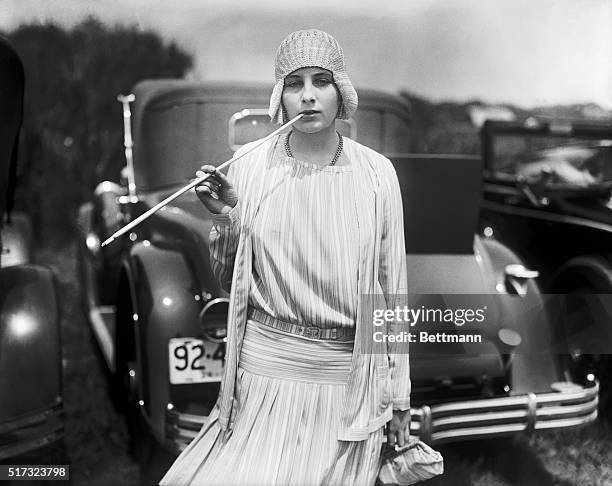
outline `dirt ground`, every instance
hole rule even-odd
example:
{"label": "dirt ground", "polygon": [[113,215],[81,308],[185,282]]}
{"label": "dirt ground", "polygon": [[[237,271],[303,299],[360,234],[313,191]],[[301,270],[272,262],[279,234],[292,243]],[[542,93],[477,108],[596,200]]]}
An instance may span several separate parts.
{"label": "dirt ground", "polygon": [[[79,287],[76,277],[76,249],[73,243],[67,246],[48,247],[37,254],[37,261],[54,269],[58,278],[62,315],[64,386],[64,398],[66,414],[66,435],[63,449],[59,446],[18,459],[22,463],[41,463],[60,460],[63,455],[71,467],[71,484],[93,486],[127,486],[141,484],[154,484],[166,467],[166,459],[155,464],[155,468],[141,475],[137,463],[130,453],[128,428],[125,417],[117,412],[110,399],[108,382],[101,356],[94,343],[91,332],[80,304]],[[554,486],[567,486],[572,485],[605,486],[612,485],[612,428],[608,422],[600,422],[585,428],[560,432],[549,432],[509,440],[463,443],[440,448],[445,458],[445,475],[423,484],[431,486]]]}

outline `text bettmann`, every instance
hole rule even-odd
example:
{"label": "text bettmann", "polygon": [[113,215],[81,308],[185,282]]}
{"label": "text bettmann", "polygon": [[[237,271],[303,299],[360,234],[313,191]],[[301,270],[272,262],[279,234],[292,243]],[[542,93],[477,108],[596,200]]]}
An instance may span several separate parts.
{"label": "text bettmann", "polygon": [[418,342],[423,343],[478,343],[482,342],[482,335],[478,333],[470,334],[459,334],[439,332],[433,333],[422,331],[416,333],[404,331],[397,333],[385,333],[381,331],[373,332],[373,338],[374,342],[403,342],[414,343]]}

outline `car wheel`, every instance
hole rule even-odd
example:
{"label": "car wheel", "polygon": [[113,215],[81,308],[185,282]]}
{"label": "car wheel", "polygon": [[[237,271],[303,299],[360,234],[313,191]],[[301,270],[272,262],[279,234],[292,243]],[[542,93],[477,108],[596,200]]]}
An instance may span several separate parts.
{"label": "car wheel", "polygon": [[553,293],[568,294],[568,300],[575,310],[580,308],[579,319],[563,319],[564,325],[561,330],[563,342],[567,342],[567,354],[560,354],[560,363],[567,378],[580,383],[590,373],[594,374],[600,382],[599,414],[608,418],[612,418],[612,354],[606,353],[593,354],[593,348],[588,339],[584,343],[570,337],[575,336],[581,336],[585,322],[594,322],[608,327],[595,330],[590,334],[603,337],[611,335],[612,323],[608,321],[604,322],[592,312],[592,300],[587,297],[596,294],[612,294],[612,272],[608,265],[603,259],[594,257],[580,257],[571,260],[561,268],[554,278]]}

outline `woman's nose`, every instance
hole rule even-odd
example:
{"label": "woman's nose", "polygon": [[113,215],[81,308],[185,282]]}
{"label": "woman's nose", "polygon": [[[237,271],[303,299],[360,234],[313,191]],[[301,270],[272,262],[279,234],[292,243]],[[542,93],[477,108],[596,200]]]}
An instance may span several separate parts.
{"label": "woman's nose", "polygon": [[302,95],[302,101],[308,103],[314,102],[315,98],[313,90],[313,86],[309,83],[305,83]]}

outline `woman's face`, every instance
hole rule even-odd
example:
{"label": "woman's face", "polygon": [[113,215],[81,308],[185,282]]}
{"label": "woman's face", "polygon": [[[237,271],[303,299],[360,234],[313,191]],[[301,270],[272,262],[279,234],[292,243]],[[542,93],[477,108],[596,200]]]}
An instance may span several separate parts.
{"label": "woman's face", "polygon": [[338,112],[340,98],[331,72],[325,69],[316,67],[303,67],[285,77],[282,101],[290,120],[300,113],[306,114],[294,125],[297,130],[308,133],[316,133],[334,124],[335,119]]}

